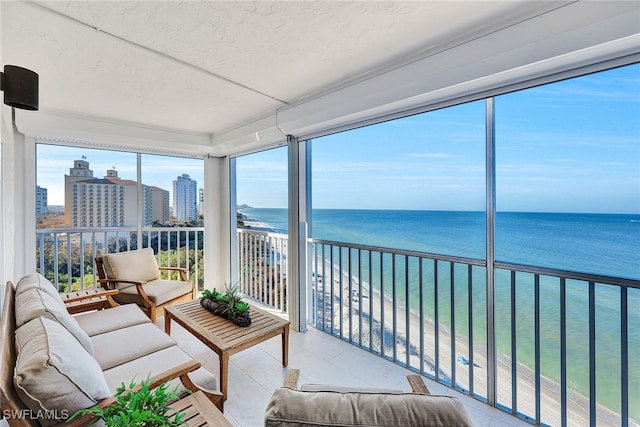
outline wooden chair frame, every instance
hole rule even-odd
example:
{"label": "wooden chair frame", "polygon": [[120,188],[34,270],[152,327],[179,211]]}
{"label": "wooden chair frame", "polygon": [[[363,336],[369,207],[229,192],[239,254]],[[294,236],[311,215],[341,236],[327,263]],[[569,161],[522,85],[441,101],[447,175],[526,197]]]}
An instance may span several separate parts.
{"label": "wooden chair frame", "polygon": [[[144,283],[140,282],[108,278],[105,271],[103,257],[96,257],[95,259],[98,276],[98,282],[106,288],[111,290],[116,288],[116,283],[130,283],[136,286],[137,293],[140,299],[142,309],[149,317],[154,324],[156,321],[157,317],[164,314],[164,307],[170,305],[191,300],[196,298],[196,289],[193,283],[191,293],[185,294],[157,306],[148,296],[144,289]],[[180,276],[180,280],[185,282],[189,281],[186,268],[176,267],[159,267],[160,271],[177,271]]]}

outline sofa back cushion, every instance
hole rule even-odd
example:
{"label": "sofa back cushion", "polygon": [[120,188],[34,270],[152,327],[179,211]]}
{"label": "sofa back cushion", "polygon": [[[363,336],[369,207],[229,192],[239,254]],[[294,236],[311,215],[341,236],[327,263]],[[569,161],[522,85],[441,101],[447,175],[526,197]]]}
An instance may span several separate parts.
{"label": "sofa back cushion", "polygon": [[461,402],[456,397],[406,393],[337,392],[333,391],[303,391],[282,387],[275,390],[267,406],[265,417],[265,427],[318,426],[365,426],[374,427],[383,426],[388,427],[399,426],[473,426]]}
{"label": "sofa back cushion", "polygon": [[16,391],[22,402],[32,411],[47,414],[47,418],[54,414],[58,419],[41,419],[41,425],[50,425],[59,422],[78,410],[90,407],[110,396],[110,392],[98,363],[70,333],[66,328],[56,322],[44,317],[39,317],[28,322],[15,331],[17,357],[14,374],[14,383]]}
{"label": "sofa back cushion", "polygon": [[94,354],[94,348],[90,338],[86,332],[80,327],[77,321],[66,309],[60,296],[56,294],[55,297],[37,288],[33,287],[16,294],[15,301],[15,311],[16,329],[32,320],[39,317],[44,317],[57,322],[64,326],[83,347],[93,356]]}
{"label": "sofa back cushion", "polygon": [[[152,249],[146,248],[144,249],[103,255],[102,257],[105,274],[110,279],[116,279],[143,283],[161,278],[160,277],[160,271]],[[116,289],[123,289],[134,285],[133,283],[116,283]]]}
{"label": "sofa back cushion", "polygon": [[29,290],[36,289],[46,293],[52,297],[56,298],[60,298],[58,290],[51,282],[39,273],[32,273],[22,277],[15,286],[15,294],[17,295],[21,293]]}

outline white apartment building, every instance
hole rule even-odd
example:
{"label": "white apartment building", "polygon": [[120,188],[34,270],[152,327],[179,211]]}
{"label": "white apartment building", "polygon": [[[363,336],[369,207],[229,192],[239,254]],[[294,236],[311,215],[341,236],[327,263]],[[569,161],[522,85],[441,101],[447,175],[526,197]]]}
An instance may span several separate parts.
{"label": "white apartment building", "polygon": [[197,182],[191,179],[188,174],[183,174],[173,181],[173,213],[177,221],[187,221],[196,219],[197,209]]}

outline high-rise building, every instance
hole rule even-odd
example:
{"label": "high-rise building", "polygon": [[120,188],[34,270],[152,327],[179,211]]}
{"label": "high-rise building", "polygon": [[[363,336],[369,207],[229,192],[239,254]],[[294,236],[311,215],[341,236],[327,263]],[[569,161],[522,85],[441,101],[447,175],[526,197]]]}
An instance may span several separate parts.
{"label": "high-rise building", "polygon": [[198,215],[204,215],[204,189],[202,188],[201,187],[198,191]]}
{"label": "high-rise building", "polygon": [[46,215],[48,212],[48,203],[47,198],[48,198],[47,194],[48,192],[47,188],[39,187],[41,186],[36,186],[36,215]]}
{"label": "high-rise building", "polygon": [[[120,179],[115,169],[109,169],[103,179],[93,177],[93,172],[89,167],[89,163],[85,160],[75,160],[73,168],[70,168],[69,175],[65,175],[65,225],[72,227],[112,227],[137,226],[137,181]],[[144,225],[150,225],[155,221],[164,224],[168,222],[169,200],[168,191],[155,187],[150,187],[143,185],[143,199]]]}
{"label": "high-rise building", "polygon": [[183,174],[173,181],[173,214],[176,218],[177,221],[188,221],[196,219],[197,209],[197,181],[190,179],[189,174]]}

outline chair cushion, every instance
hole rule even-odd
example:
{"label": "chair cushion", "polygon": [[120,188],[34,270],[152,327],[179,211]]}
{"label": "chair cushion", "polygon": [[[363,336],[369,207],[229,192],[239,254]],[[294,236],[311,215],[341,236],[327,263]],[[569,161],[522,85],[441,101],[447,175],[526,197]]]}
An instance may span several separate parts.
{"label": "chair cushion", "polygon": [[96,350],[96,359],[102,370],[106,370],[162,349],[176,345],[176,341],[150,322],[143,323],[91,337],[91,339]]}
{"label": "chair cushion", "polygon": [[265,427],[304,426],[367,426],[371,427],[384,426],[469,426],[473,425],[460,401],[456,397],[406,393],[373,393],[318,391],[310,392],[280,387],[274,392],[267,406],[265,421]]}
{"label": "chair cushion", "polygon": [[[98,363],[62,325],[45,317],[39,317],[28,322],[16,330],[16,349],[18,354],[14,374],[14,384],[21,401],[32,411],[47,411],[47,414],[55,414],[61,418],[72,415],[75,411],[93,406],[99,401],[110,396],[111,394]],[[55,424],[56,420],[40,420],[45,425]]]}
{"label": "chair cushion", "polygon": [[81,328],[86,332],[89,337],[113,331],[131,326],[151,322],[146,315],[136,304],[126,304],[104,310],[90,312],[84,313],[74,316]]}
{"label": "chair cushion", "polygon": [[32,273],[22,277],[18,282],[15,289],[16,295],[21,293],[30,289],[38,289],[50,295],[55,298],[60,298],[58,290],[51,282],[39,273]]}
{"label": "chair cushion", "polygon": [[[160,278],[160,271],[152,248],[146,248],[145,249],[109,254],[102,257],[105,272],[108,279],[118,279],[137,282],[146,282],[158,279]],[[115,288],[121,289],[133,286],[131,283],[117,283]]]}
{"label": "chair cushion", "polygon": [[75,318],[67,311],[63,301],[57,293],[54,297],[47,293],[36,287],[32,287],[16,295],[15,300],[15,308],[16,328],[20,328],[21,326],[34,319],[42,316],[59,323],[69,331],[86,350],[89,354],[94,355],[94,348],[88,335],[80,326]]}
{"label": "chair cushion", "polygon": [[[193,286],[192,282],[187,282],[171,280],[158,279],[145,283],[143,286],[145,292],[151,301],[157,306],[161,305],[176,298],[192,292]],[[136,287],[129,287],[131,288],[120,289],[120,293],[113,296],[116,301],[123,303],[135,303],[142,304],[138,296]]]}

